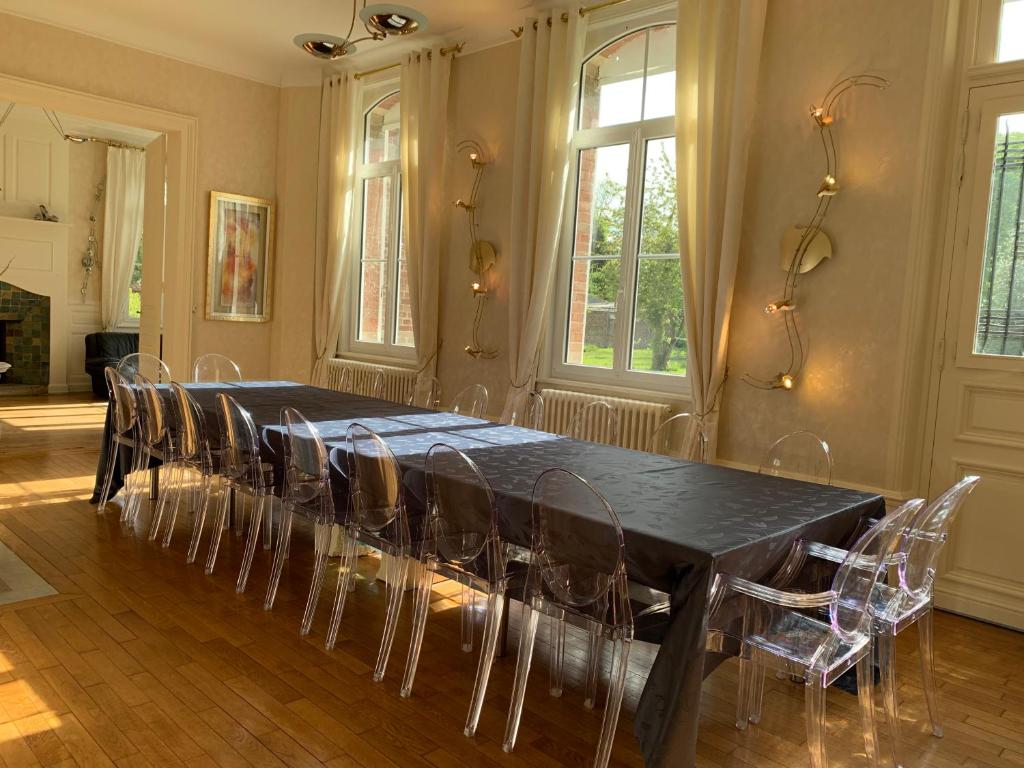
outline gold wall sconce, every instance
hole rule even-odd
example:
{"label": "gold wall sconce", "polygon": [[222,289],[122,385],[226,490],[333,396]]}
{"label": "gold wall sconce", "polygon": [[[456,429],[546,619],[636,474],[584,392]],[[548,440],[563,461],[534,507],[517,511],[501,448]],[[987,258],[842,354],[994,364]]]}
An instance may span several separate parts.
{"label": "gold wall sconce", "polygon": [[764,306],[764,314],[782,319],[785,328],[790,354],[788,367],[771,378],[760,378],[745,373],[742,378],[748,384],[760,389],[793,391],[806,360],[808,344],[800,332],[795,294],[798,276],[807,273],[832,256],[833,246],[822,227],[831,203],[840,191],[837,166],[837,143],[833,130],[836,120],[833,111],[841,96],[851,89],[862,85],[883,89],[890,84],[880,76],[862,74],[839,81],[825,95],[820,106],[810,107],[810,116],[816,125],[825,155],[825,172],[816,194],[816,206],[809,225],[790,227],[785,233],[780,244],[780,266],[787,273],[782,297]]}
{"label": "gold wall sconce", "polygon": [[479,328],[483,317],[486,301],[490,292],[490,274],[496,262],[497,252],[493,244],[479,238],[478,225],[476,215],[479,191],[484,171],[490,161],[480,144],[472,140],[464,140],[457,145],[457,153],[466,152],[474,172],[473,183],[468,200],[458,199],[454,204],[466,212],[470,239],[469,268],[477,277],[471,283],[475,306],[471,334],[471,343],[463,348],[465,352],[475,358],[492,359],[497,356],[497,349],[483,346],[479,339]]}

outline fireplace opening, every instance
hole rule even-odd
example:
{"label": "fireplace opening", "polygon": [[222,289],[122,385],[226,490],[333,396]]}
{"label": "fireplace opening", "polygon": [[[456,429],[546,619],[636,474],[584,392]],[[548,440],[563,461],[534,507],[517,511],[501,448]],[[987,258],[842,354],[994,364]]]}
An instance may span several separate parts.
{"label": "fireplace opening", "polygon": [[0,281],[0,361],[11,366],[0,372],[0,394],[27,394],[37,392],[45,392],[49,385],[50,319],[50,297],[33,293],[8,283]]}

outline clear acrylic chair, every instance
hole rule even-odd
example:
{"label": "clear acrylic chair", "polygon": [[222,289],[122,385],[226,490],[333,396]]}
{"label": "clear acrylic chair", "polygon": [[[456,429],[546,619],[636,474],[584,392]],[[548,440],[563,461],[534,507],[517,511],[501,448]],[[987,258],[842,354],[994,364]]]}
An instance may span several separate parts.
{"label": "clear acrylic chair", "polygon": [[[878,754],[874,704],[872,597],[892,560],[909,521],[924,505],[923,499],[909,501],[862,535],[839,565],[830,589],[820,592],[785,591],[726,574],[717,574],[710,595],[708,650],[722,652],[738,639],[740,667],[736,725],[739,729],[760,721],[763,695],[764,668],[769,667],[804,681],[805,687],[805,713],[811,767],[825,768],[827,761],[825,742],[826,689],[843,673],[855,666],[866,751],[870,764],[877,765]],[[809,612],[823,610],[825,618],[817,618]]]}
{"label": "clear acrylic chair", "polygon": [[[154,459],[160,462],[152,471],[158,474],[160,486],[163,490],[159,495],[152,513],[148,537],[150,541],[155,540],[162,518],[172,494],[167,489],[173,488],[177,477],[178,467],[165,401],[153,383],[139,373],[134,376],[134,387],[138,406],[139,436],[136,446],[137,461],[133,468],[133,473],[142,474]],[[132,525],[138,516],[144,493],[130,494],[125,521]]]}
{"label": "clear acrylic chair", "polygon": [[282,500],[282,519],[264,607],[269,610],[273,605],[288,552],[295,513],[310,520],[314,526],[314,564],[310,588],[300,627],[300,635],[305,636],[309,634],[322,588],[331,541],[331,531],[335,521],[334,507],[327,449],[317,428],[296,409],[287,407],[281,409],[280,422],[284,432],[284,474]]}
{"label": "clear acrylic chair", "polygon": [[[136,456],[135,447],[137,443],[138,421],[138,404],[135,390],[130,380],[120,373],[114,367],[108,366],[104,369],[111,411],[111,431],[104,482],[97,509],[97,514],[103,514],[110,497],[110,493],[116,468],[120,461],[121,448],[127,447],[132,450],[132,467]],[[124,495],[126,501],[122,509],[122,520],[131,496],[136,491],[137,479],[130,474],[125,479]]]}
{"label": "clear acrylic chair", "polygon": [[242,382],[242,376],[239,366],[230,358],[222,354],[216,353],[209,353],[198,356],[193,367],[193,382]]}
{"label": "clear acrylic chair", "polygon": [[800,430],[782,436],[771,445],[761,461],[758,473],[804,479],[831,486],[834,463],[828,443],[808,430]]}
{"label": "clear acrylic chair", "polygon": [[614,445],[618,443],[618,415],[614,407],[606,401],[597,400],[586,404],[583,408],[576,413],[571,422],[567,431],[567,436],[573,439],[604,443]]}
{"label": "clear acrylic chair", "polygon": [[465,415],[475,418],[482,418],[486,413],[489,397],[488,391],[484,385],[474,384],[466,387],[456,395],[451,405],[451,412]]}
{"label": "clear acrylic chair", "polygon": [[621,706],[633,628],[626,574],[623,534],[617,515],[602,495],[579,476],[562,469],[548,469],[538,479],[533,489],[531,560],[526,579],[515,681],[503,745],[505,752],[512,752],[519,728],[540,615],[546,615],[552,623],[552,678],[560,684],[561,632],[565,622],[585,629],[589,636],[590,666],[594,680],[587,682],[587,698],[595,698],[597,661],[602,641],[611,642],[611,663],[607,699],[594,765],[599,768],[607,767]]}
{"label": "clear acrylic chair", "polygon": [[432,378],[429,390],[427,391],[425,395],[418,398],[415,387],[407,399],[405,405],[416,406],[425,408],[434,409],[438,408],[440,404],[441,390],[441,386],[438,378]]}
{"label": "clear acrylic chair", "polygon": [[[260,442],[251,414],[232,397],[224,393],[217,393],[217,410],[220,426],[221,496],[213,524],[205,568],[205,574],[213,574],[224,529],[233,497],[241,507],[248,500],[251,507],[248,536],[236,585],[236,593],[242,593],[246,586],[257,540],[268,500],[273,491],[272,465],[261,461]],[[201,534],[201,528],[193,533],[193,539]]]}
{"label": "clear acrylic chair", "polygon": [[347,596],[356,565],[358,544],[363,543],[375,548],[391,558],[387,582],[387,605],[384,629],[373,678],[377,683],[383,679],[387,667],[401,608],[411,547],[401,470],[396,458],[382,439],[366,427],[356,423],[347,428],[346,449],[349,471],[350,495],[349,510],[345,521],[342,552],[335,601],[325,646],[329,650],[334,648]]}
{"label": "clear acrylic chair", "polygon": [[171,372],[168,366],[158,357],[147,353],[132,353],[121,358],[116,367],[118,372],[125,376],[129,382],[133,381],[136,374],[141,375],[155,384],[169,384],[172,379]]}
{"label": "clear acrylic chair", "polygon": [[538,431],[542,431],[544,426],[545,406],[542,395],[537,392],[529,392],[522,408],[513,410],[509,419],[509,425],[519,426]]}
{"label": "clear acrylic chair", "polygon": [[472,633],[472,624],[466,625],[466,592],[481,592],[487,597],[484,632],[470,708],[464,730],[465,736],[472,736],[476,731],[499,639],[505,605],[507,553],[498,533],[498,513],[490,484],[472,460],[459,450],[444,444],[436,444],[428,451],[425,462],[428,517],[418,561],[417,587],[409,652],[401,692],[402,697],[410,696],[420,655],[429,607],[434,574],[461,584],[463,591],[463,648],[467,629]]}
{"label": "clear acrylic chair", "polygon": [[[889,725],[891,757],[895,765],[903,765],[896,676],[894,638],[903,630],[916,624],[924,692],[933,734],[941,737],[943,733],[938,708],[938,693],[934,675],[933,619],[933,587],[939,558],[959,509],[981,479],[977,476],[967,476],[939,496],[907,522],[906,531],[895,557],[896,583],[892,587],[883,580],[878,584],[872,599],[875,641],[882,686],[882,695]],[[831,563],[841,563],[847,555],[846,550],[801,540],[794,547],[776,578],[778,582],[792,581],[800,572],[807,559],[813,558]]]}
{"label": "clear acrylic chair", "polygon": [[688,413],[681,413],[672,416],[661,423],[652,435],[649,448],[650,452],[681,459],[687,459],[685,452],[687,444],[691,438],[696,441],[697,449],[697,454],[694,460],[704,464],[707,460],[707,441],[700,419]]}

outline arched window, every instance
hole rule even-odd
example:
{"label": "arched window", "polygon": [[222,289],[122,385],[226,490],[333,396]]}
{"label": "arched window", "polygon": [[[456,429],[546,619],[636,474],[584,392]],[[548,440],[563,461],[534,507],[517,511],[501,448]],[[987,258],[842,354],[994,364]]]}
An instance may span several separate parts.
{"label": "arched window", "polygon": [[560,289],[562,319],[552,368],[559,377],[670,390],[686,370],[686,346],[679,259],[674,123],[675,87],[675,24],[663,24],[639,29],[604,45],[583,62],[578,126],[573,138],[575,161],[575,193],[572,218],[564,239]]}
{"label": "arched window", "polygon": [[380,97],[378,90],[366,109],[363,122],[362,149],[358,173],[361,180],[361,225],[357,282],[359,300],[355,303],[352,348],[377,354],[408,355],[413,345],[413,335],[407,270],[402,239],[400,137],[400,93],[393,90]]}

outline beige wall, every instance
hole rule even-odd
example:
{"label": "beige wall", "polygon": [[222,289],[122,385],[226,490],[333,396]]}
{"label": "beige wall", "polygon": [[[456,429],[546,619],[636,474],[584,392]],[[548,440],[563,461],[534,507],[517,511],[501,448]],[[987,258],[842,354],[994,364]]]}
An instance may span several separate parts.
{"label": "beige wall", "polygon": [[[788,431],[806,427],[827,438],[833,450],[838,480],[884,488],[887,481],[889,435],[896,429],[902,307],[922,119],[922,104],[933,3],[929,0],[860,0],[856,3],[817,3],[777,0],[769,4],[757,116],[754,123],[739,270],[735,294],[729,358],[730,375],[722,415],[719,455],[728,460],[755,465],[770,441]],[[847,93],[838,110],[835,131],[839,146],[838,193],[823,227],[834,243],[834,258],[800,278],[796,300],[810,353],[797,387],[792,392],[756,390],[740,381],[744,372],[769,379],[787,367],[788,349],[781,319],[763,315],[763,305],[780,296],[786,274],[779,267],[779,240],[787,227],[810,220],[824,168],[823,152],[808,112],[837,78],[866,72],[881,74],[892,82],[885,92],[863,87]]]}
{"label": "beige wall", "polygon": [[96,186],[106,179],[106,146],[95,143],[78,144],[69,143],[69,177],[67,221],[69,228],[68,279],[69,305],[87,305],[95,309],[96,324],[99,325],[100,273],[95,269],[89,281],[86,296],[82,296],[81,291],[84,274],[80,261],[84,257],[90,228],[89,216],[96,213],[97,259],[101,257],[100,247],[103,229],[104,207],[102,198],[97,205],[95,198]]}
{"label": "beige wall", "polygon": [[280,89],[173,60],[13,16],[0,14],[0,73],[198,117],[198,191],[195,239],[192,247],[194,262],[192,354],[197,355],[211,350],[232,354],[248,377],[266,376],[269,372],[271,325],[206,321],[204,317],[209,191],[216,190],[273,198],[276,194],[278,107]]}

